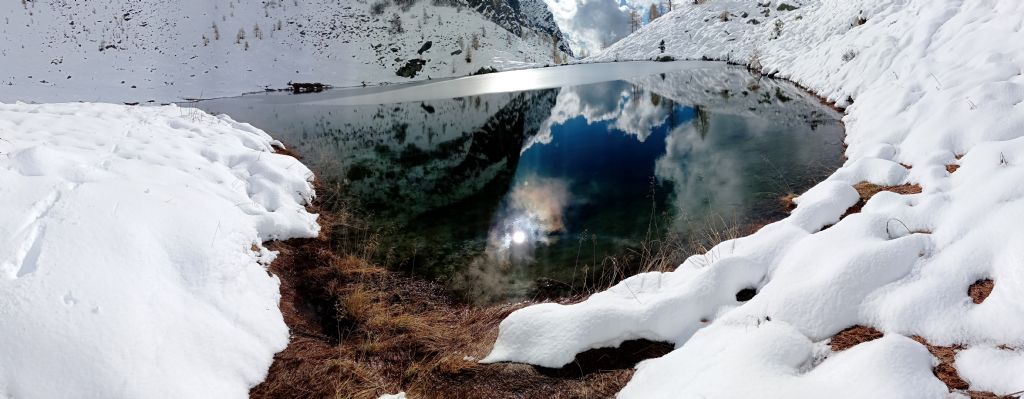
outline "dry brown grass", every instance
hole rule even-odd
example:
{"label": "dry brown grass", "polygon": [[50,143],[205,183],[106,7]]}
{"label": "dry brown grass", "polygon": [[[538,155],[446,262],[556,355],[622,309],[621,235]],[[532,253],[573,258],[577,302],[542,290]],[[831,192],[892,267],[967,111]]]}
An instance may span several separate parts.
{"label": "dry brown grass", "polygon": [[276,355],[267,379],[249,392],[253,398],[375,398],[382,394],[404,391],[417,398],[589,398],[612,397],[628,382],[638,361],[663,355],[672,349],[672,345],[640,341],[629,342],[616,349],[594,350],[578,355],[576,362],[561,369],[545,369],[523,364],[479,364],[475,360],[486,356],[496,338],[498,325],[509,313],[527,304],[478,307],[457,302],[439,285],[396,274],[358,258],[359,246],[335,245],[336,238],[351,233],[339,231],[356,225],[350,215],[318,209],[319,201],[312,210],[320,213],[321,235],[315,239],[301,239],[270,243],[269,247],[281,253],[270,268],[281,280],[281,309],[292,336],[287,348]]}
{"label": "dry brown grass", "polygon": [[867,182],[862,182],[854,185],[854,187],[860,198],[858,202],[849,208],[843,217],[860,212],[868,200],[876,194],[883,191],[888,191],[903,195],[912,194],[918,194],[922,192],[922,186],[915,184],[907,184],[895,186],[887,186],[879,185]]}
{"label": "dry brown grass", "polygon": [[303,159],[299,154],[295,152],[291,149],[283,146],[278,146],[274,145],[274,153],[289,156],[299,160]]}
{"label": "dry brown grass", "polygon": [[946,165],[946,168],[947,172],[951,174],[956,172],[960,167],[960,165],[954,164],[948,164],[950,165]]}
{"label": "dry brown grass", "polygon": [[833,336],[829,343],[830,348],[836,352],[845,350],[862,343],[871,341],[882,337],[883,333],[871,327],[857,325],[845,329]]}
{"label": "dry brown grass", "polygon": [[994,287],[994,281],[990,279],[983,279],[977,281],[969,286],[968,290],[968,294],[972,299],[975,304],[981,304],[991,293]]}
{"label": "dry brown grass", "polygon": [[795,209],[797,205],[796,206],[795,200],[800,196],[794,193],[789,193],[780,198],[780,204],[785,211],[790,212]]}

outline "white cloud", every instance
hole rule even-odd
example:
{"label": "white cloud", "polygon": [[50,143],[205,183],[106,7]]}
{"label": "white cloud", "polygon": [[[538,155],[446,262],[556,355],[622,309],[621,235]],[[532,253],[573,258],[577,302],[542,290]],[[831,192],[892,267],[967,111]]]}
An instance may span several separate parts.
{"label": "white cloud", "polygon": [[[667,12],[667,0],[543,0],[551,10],[557,24],[570,43],[574,52],[578,54],[584,49],[593,54],[630,34],[629,9],[636,9],[643,17],[645,23],[651,5],[656,3],[663,12]],[[685,0],[673,0],[673,4],[677,6]]]}
{"label": "white cloud", "polygon": [[555,18],[556,22],[569,41],[573,49],[577,53],[584,49],[593,53],[617,41],[630,33],[628,10],[627,6],[621,6],[617,0],[545,0]]}

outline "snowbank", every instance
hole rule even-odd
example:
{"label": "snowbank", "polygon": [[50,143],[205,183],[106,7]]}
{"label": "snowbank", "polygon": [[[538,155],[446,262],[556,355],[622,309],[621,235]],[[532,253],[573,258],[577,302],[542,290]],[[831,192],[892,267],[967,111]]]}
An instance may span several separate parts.
{"label": "snowbank", "polygon": [[[1016,0],[969,2],[954,0],[767,1],[715,0],[696,5],[685,4],[593,58],[597,61],[649,59],[662,54],[659,46],[664,39],[665,53],[680,59],[713,58],[754,65],[800,84],[847,108],[847,162],[840,170],[800,197],[793,215],[748,237],[722,243],[705,255],[691,257],[674,272],[642,274],[575,305],[542,304],[516,311],[501,324],[499,336],[486,362],[515,361],[554,367],[565,365],[579,352],[639,338],[673,342],[678,349],[667,356],[643,362],[621,397],[946,397],[946,387],[931,374],[936,362],[921,345],[906,337],[918,335],[935,345],[965,345],[955,364],[972,389],[1004,394],[1022,390],[1024,343],[1024,254],[1024,231],[1013,223],[1024,219],[1024,166],[1024,49],[1024,3]],[[839,331],[857,324],[876,327],[887,337],[834,354],[822,344]],[[919,184],[924,192],[907,196],[883,191],[869,200],[861,212],[839,219],[859,199],[852,186],[862,180],[882,185]],[[978,305],[968,297],[968,287],[978,279],[994,279],[995,289]],[[758,291],[752,300],[740,302],[734,294],[747,287]],[[994,374],[991,363],[1003,368]]]}
{"label": "snowbank", "polygon": [[265,270],[275,254],[263,248],[261,241],[316,235],[319,227],[303,206],[312,198],[311,172],[295,159],[272,153],[273,139],[249,125],[179,107],[134,107],[92,104],[16,105],[0,104],[0,295],[0,396],[18,398],[82,397],[242,398],[265,376],[273,355],[288,343],[288,332],[279,309],[278,279]]}

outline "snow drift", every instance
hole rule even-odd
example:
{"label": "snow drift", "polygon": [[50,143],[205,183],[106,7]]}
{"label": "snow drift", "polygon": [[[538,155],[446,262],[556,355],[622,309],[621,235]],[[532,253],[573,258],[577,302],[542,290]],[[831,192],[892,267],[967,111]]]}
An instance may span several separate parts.
{"label": "snow drift", "polygon": [[264,240],[316,236],[319,226],[303,206],[312,198],[311,172],[295,159],[272,153],[275,142],[263,132],[224,116],[214,117],[196,110],[174,107],[134,107],[94,104],[0,105],[0,297],[0,396],[13,398],[110,397],[242,398],[265,376],[274,354],[288,343],[288,332],[279,309],[278,279],[265,270],[275,254],[261,247]]}
{"label": "snow drift", "polygon": [[[503,322],[493,350],[485,361],[519,361],[551,367],[566,365],[579,352],[639,338],[674,342],[677,350],[664,357],[643,362],[620,397],[947,397],[948,389],[931,372],[938,361],[909,336],[920,336],[934,345],[965,345],[956,359],[956,368],[973,390],[1006,394],[1024,389],[1019,375],[1024,375],[1024,280],[1022,275],[1024,231],[1014,224],[1024,218],[1024,194],[1019,184],[1024,178],[1024,61],[1024,3],[1014,0],[971,2],[955,0],[754,1],[718,0],[682,6],[592,58],[597,61],[649,59],[665,54],[682,59],[710,58],[748,64],[800,84],[847,108],[847,163],[830,177],[801,196],[794,214],[745,238],[724,242],[707,254],[690,258],[674,272],[637,275],[576,305],[541,304],[516,311]],[[835,354],[824,345],[835,333],[858,323],[884,331],[885,337]],[[859,199],[852,186],[863,181],[881,185],[920,184],[924,192],[910,195],[882,192],[870,199],[860,213],[842,217]],[[980,279],[994,279],[994,291],[978,305],[968,297],[968,286]],[[758,293],[743,303],[734,294],[749,287]]]}

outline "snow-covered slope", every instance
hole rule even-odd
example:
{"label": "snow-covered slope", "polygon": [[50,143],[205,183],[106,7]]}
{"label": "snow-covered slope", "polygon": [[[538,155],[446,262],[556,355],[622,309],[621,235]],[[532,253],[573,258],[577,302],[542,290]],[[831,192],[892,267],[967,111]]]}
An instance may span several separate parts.
{"label": "snow-covered slope", "polygon": [[[690,59],[713,58],[748,64],[800,84],[847,108],[848,162],[830,177],[801,196],[794,214],[745,238],[724,242],[706,255],[690,258],[674,272],[641,274],[576,305],[542,304],[517,311],[502,323],[498,339],[487,361],[519,361],[554,367],[570,363],[576,353],[637,338],[675,342],[677,350],[664,357],[643,362],[620,397],[853,397],[943,398],[963,387],[943,384],[932,372],[938,361],[914,336],[957,353],[954,368],[972,390],[1007,394],[1024,389],[1024,277],[1024,231],[1014,223],[1024,217],[1024,164],[1024,18],[1024,3],[1017,0],[810,0],[764,1],[715,0],[681,6],[592,58],[597,61],[648,59],[664,54]],[[859,213],[842,217],[859,199],[852,185],[864,181],[881,185],[920,184],[923,193],[903,195],[884,191],[871,198]],[[856,324],[884,331],[885,337],[835,353],[826,345],[835,334]],[[969,285],[983,279],[994,280],[994,291],[979,304],[968,297]],[[752,300],[740,302],[735,294],[748,287],[757,291]]]}
{"label": "snow-covered slope", "polygon": [[275,141],[256,128],[192,109],[84,104],[0,105],[0,309],[0,396],[7,398],[247,398],[249,388],[263,380],[275,352],[284,348],[290,336],[279,309],[278,280],[265,269],[275,255],[262,247],[263,240],[316,236],[319,226],[303,206],[312,197],[311,172],[294,158],[271,153]]}
{"label": "snow-covered slope", "polygon": [[[8,1],[0,3],[0,15],[4,16],[0,30],[0,56],[4,61],[0,73],[0,101],[168,101],[189,98],[227,96],[285,86],[289,82],[319,82],[340,86],[383,83],[467,75],[487,66],[499,69],[555,63],[555,47],[565,49],[560,32],[551,30],[550,12],[529,5],[541,0],[522,0],[521,11],[513,14],[490,11],[487,17],[470,8],[465,0],[436,2],[432,0],[276,0],[260,2],[187,0],[172,2],[151,0],[111,0],[91,2],[63,1]],[[411,60],[422,60],[422,70],[404,77],[396,73]],[[419,52],[428,41],[431,46]]]}

